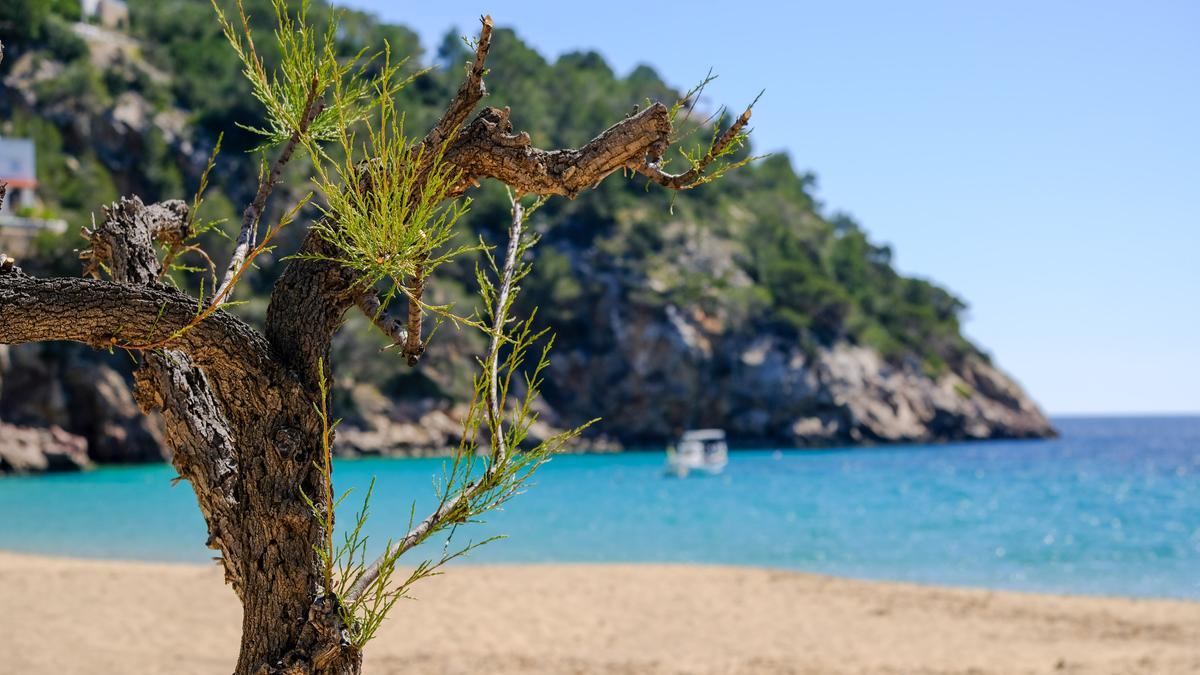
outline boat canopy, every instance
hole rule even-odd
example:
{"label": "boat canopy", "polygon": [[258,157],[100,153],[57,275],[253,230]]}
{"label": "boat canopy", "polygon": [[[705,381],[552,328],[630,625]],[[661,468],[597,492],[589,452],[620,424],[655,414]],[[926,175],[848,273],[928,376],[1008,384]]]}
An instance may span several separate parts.
{"label": "boat canopy", "polygon": [[685,441],[706,442],[725,441],[725,432],[720,429],[699,429],[686,431],[682,435],[680,440]]}

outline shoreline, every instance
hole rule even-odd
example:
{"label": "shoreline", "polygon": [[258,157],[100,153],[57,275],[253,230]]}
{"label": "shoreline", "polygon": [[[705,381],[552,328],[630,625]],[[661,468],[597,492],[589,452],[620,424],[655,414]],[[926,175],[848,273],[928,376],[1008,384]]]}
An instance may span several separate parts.
{"label": "shoreline", "polygon": [[[940,583],[899,579],[851,576],[793,568],[731,563],[636,561],[616,562],[562,561],[528,562],[478,562],[468,558],[454,561],[446,567],[447,574],[459,569],[488,568],[516,568],[534,570],[541,569],[574,568],[603,570],[609,568],[663,568],[704,569],[734,571],[754,571],[776,574],[793,574],[818,580],[906,587],[916,590],[978,592],[1070,600],[1085,600],[1142,601],[1193,604],[1200,608],[1200,597],[1188,597],[1064,592],[951,583]],[[159,560],[82,556],[55,553],[33,552],[0,548],[0,568],[4,568],[4,557],[32,559],[36,561],[57,561],[65,563],[106,564],[132,567],[136,566],[205,569],[209,566],[194,560]]]}
{"label": "shoreline", "polygon": [[[89,459],[82,439],[55,426],[9,426],[13,429],[38,437],[61,437],[76,440],[75,446],[36,448],[37,443],[28,443],[17,452],[0,446],[0,478],[80,473],[101,469],[164,465],[170,465],[168,458],[107,462],[96,462]],[[986,437],[940,436],[926,439],[874,440],[857,440],[845,439],[799,444],[781,439],[755,439],[729,442],[730,453],[780,452],[785,453],[819,453],[903,449],[924,446],[939,446],[1027,441],[1053,441],[1063,436],[1055,427],[1050,433],[1029,435],[1001,434]],[[457,449],[457,445],[419,446],[386,449],[352,450],[343,445],[335,445],[334,458],[343,461],[413,459],[441,459],[451,457]],[[663,454],[668,440],[659,446],[627,444],[605,437],[586,440],[563,449],[561,455],[608,456],[622,454]],[[348,427],[349,437],[363,431]],[[1192,417],[1185,413],[1177,417]],[[1092,419],[1080,416],[1074,419]]]}
{"label": "shoreline", "polygon": [[[1056,595],[856,580],[799,572],[733,566],[642,564],[458,565],[416,587],[417,602],[401,603],[366,651],[364,674],[465,673],[762,673],[766,674],[959,673],[977,675],[1035,673],[1200,673],[1200,601]],[[0,551],[0,652],[7,667],[21,673],[229,673],[236,653],[241,611],[216,566],[61,558]],[[468,640],[450,638],[472,626]]]}

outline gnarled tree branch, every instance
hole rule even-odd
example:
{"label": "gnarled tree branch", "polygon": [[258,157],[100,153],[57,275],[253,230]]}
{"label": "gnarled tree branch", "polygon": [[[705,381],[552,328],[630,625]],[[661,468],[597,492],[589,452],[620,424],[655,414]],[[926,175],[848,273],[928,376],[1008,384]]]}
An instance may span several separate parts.
{"label": "gnarled tree branch", "polygon": [[749,108],[719,137],[694,167],[682,174],[671,174],[663,171],[660,164],[661,156],[669,144],[672,128],[667,108],[662,103],[655,103],[617,123],[580,148],[548,151],[532,147],[528,133],[514,133],[508,109],[486,108],[459,134],[446,152],[445,161],[460,169],[460,180],[450,194],[457,195],[476,185],[481,178],[494,178],[519,191],[541,195],[559,195],[571,198],[597,185],[605,178],[620,169],[629,169],[645,175],[658,184],[673,190],[687,190],[698,184],[705,171],[735,140],[749,122],[752,112]]}
{"label": "gnarled tree branch", "polygon": [[[220,551],[226,580],[241,597],[243,588],[240,564],[242,557],[242,527],[236,511],[239,501],[239,457],[230,424],[205,375],[184,353],[174,350],[148,350],[134,374],[134,395],[143,411],[161,410],[165,421],[166,439],[173,451],[172,462],[180,476],[190,481],[209,530],[208,547]],[[80,255],[86,261],[85,272],[99,279],[99,266],[105,266],[115,282],[140,286],[154,285],[162,275],[162,265],[155,255],[155,240],[177,249],[188,236],[188,205],[177,200],[147,206],[134,196],[104,207],[105,221],[93,232],[85,232],[93,247]]]}
{"label": "gnarled tree branch", "polygon": [[548,151],[532,147],[528,133],[514,134],[508,109],[486,108],[458,135],[445,154],[445,161],[459,168],[461,178],[451,195],[461,194],[483,178],[494,178],[519,191],[528,194],[565,196],[571,198],[592,187],[617,170],[646,162],[646,157],[666,147],[671,131],[668,109],[660,103],[655,103],[644,110],[617,123],[580,148]]}
{"label": "gnarled tree branch", "polygon": [[[78,341],[98,349],[115,348],[125,343],[167,335],[190,322],[197,309],[196,300],[181,292],[167,287],[139,287],[103,280],[64,278],[38,279],[13,270],[0,275],[0,343],[11,344],[52,340]],[[250,372],[261,371],[268,362],[266,344],[251,328],[231,315],[221,312],[170,341],[170,347],[186,353],[199,364]]]}
{"label": "gnarled tree branch", "polygon": [[702,159],[688,171],[681,174],[671,174],[663,171],[660,165],[660,157],[651,157],[650,161],[631,165],[630,168],[646,176],[659,185],[674,190],[686,190],[698,185],[706,170],[738,137],[750,120],[753,109],[748,107],[735,121],[712,145]]}
{"label": "gnarled tree branch", "polygon": [[104,208],[105,222],[94,231],[84,229],[83,233],[89,240],[92,247],[80,253],[80,259],[85,261],[84,273],[96,279],[101,279],[100,266],[107,266],[113,280],[138,285],[147,285],[161,277],[161,266],[157,258],[154,246],[155,241],[171,244],[182,242],[188,235],[187,204],[179,199],[145,206],[137,196],[122,199]]}
{"label": "gnarled tree branch", "polygon": [[141,365],[135,372],[134,396],[143,412],[160,410],[165,420],[166,440],[172,451],[172,463],[180,476],[191,483],[208,530],[207,546],[222,553],[220,561],[225,571],[225,579],[241,598],[243,591],[243,576],[240,568],[244,560],[243,529],[238,508],[240,500],[240,458],[230,424],[203,371],[180,351],[147,352]]}

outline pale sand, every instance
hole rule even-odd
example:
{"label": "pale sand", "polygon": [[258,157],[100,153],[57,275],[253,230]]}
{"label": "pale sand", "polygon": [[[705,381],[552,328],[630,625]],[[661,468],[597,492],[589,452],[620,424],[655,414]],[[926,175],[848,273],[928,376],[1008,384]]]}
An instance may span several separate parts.
{"label": "pale sand", "polygon": [[[793,573],[726,567],[644,565],[554,566],[461,566],[419,586],[420,601],[402,603],[366,652],[366,674],[511,673],[817,673],[962,674],[1083,673],[1200,673],[1200,603],[1048,596],[856,581]],[[0,674],[222,674],[230,671],[237,643],[240,608],[215,567],[68,560],[0,554]]]}

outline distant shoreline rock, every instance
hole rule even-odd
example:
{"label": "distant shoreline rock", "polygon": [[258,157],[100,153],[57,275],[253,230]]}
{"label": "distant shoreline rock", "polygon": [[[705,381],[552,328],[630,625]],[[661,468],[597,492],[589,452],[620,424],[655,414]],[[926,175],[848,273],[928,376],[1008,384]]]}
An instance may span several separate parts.
{"label": "distant shoreline rock", "polygon": [[603,418],[594,428],[626,447],[657,446],[686,428],[724,427],[734,444],[770,447],[814,447],[1053,437],[1058,434],[1041,410],[1009,376],[974,354],[933,377],[914,359],[891,363],[872,348],[841,342],[808,350],[780,336],[739,331],[718,319],[669,307],[665,311],[635,310],[613,321],[598,314],[588,344],[562,346],[547,372],[547,404],[555,409],[544,420],[565,428],[581,422],[580,415]]}
{"label": "distant shoreline rock", "polygon": [[0,346],[0,473],[78,470],[91,464],[157,462],[170,456],[163,443],[160,419],[142,414],[133,400],[126,374],[119,371],[106,354],[91,351],[81,345],[46,343],[15,346]]}
{"label": "distant shoreline rock", "polygon": [[43,428],[20,427],[0,422],[0,474],[28,474],[65,471],[77,471],[90,467],[87,453],[87,442],[83,437],[68,433],[58,426]]}
{"label": "distant shoreline rock", "polygon": [[[734,447],[807,448],[1053,437],[1057,433],[1047,418],[1012,379],[980,358],[973,357],[933,378],[916,363],[891,364],[870,348],[841,343],[809,353],[775,336],[740,337],[717,334],[674,311],[624,324],[622,334],[609,336],[609,349],[592,351],[584,344],[557,356],[546,377],[554,385],[529,436],[536,441],[578,423],[581,413],[603,417],[596,430],[572,446],[578,452],[603,453],[662,447],[683,428],[709,426],[725,428]],[[94,463],[159,462],[169,457],[156,418],[143,416],[133,402],[124,375],[82,346],[9,347],[0,361],[0,418],[22,425],[4,424],[0,440],[0,473],[79,469]],[[341,457],[432,457],[448,455],[460,442],[463,407],[440,399],[388,397],[370,385],[350,383],[344,402],[349,418],[336,434],[335,451]]]}

